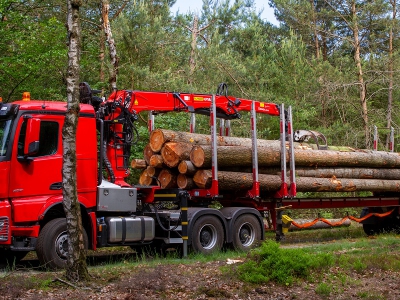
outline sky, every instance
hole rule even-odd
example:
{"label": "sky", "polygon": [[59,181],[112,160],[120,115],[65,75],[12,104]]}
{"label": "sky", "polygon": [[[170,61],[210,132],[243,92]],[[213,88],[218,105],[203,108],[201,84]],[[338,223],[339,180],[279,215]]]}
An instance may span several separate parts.
{"label": "sky", "polygon": [[[202,0],[177,0],[175,4],[172,8],[172,12],[174,12],[174,13],[179,10],[181,13],[185,13],[190,11],[193,12],[200,12],[201,10],[202,4]],[[265,9],[264,10],[261,16],[261,18],[265,19],[269,22],[275,25],[279,25],[279,24],[274,15],[273,10],[268,4],[268,0],[256,0],[254,1],[257,12],[258,11],[259,11],[263,8]]]}

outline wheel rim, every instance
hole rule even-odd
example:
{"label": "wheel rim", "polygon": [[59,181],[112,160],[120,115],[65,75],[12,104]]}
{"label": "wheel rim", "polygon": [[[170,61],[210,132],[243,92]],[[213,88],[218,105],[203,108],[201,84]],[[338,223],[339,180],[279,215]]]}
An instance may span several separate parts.
{"label": "wheel rim", "polygon": [[215,226],[214,226],[210,224],[205,224],[207,225],[203,225],[199,233],[199,239],[201,246],[205,249],[213,249],[217,242],[218,238],[217,230],[216,230]]}
{"label": "wheel rim", "polygon": [[55,246],[56,252],[57,254],[60,258],[65,260],[67,258],[68,250],[68,238],[67,233],[66,231],[62,231],[57,237],[55,241]]}
{"label": "wheel rim", "polygon": [[241,225],[238,232],[238,236],[241,243],[244,247],[248,247],[252,245],[254,243],[255,237],[255,231],[251,223],[245,223]]}

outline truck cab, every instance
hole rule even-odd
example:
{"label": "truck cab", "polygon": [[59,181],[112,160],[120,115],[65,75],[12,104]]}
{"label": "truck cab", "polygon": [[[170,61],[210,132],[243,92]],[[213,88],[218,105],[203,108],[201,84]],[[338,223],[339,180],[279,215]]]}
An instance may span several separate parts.
{"label": "truck cab", "polygon": [[[0,251],[4,252],[6,257],[11,252],[22,254],[35,249],[40,230],[51,218],[64,215],[62,205],[62,132],[67,103],[61,102],[39,101],[18,101],[11,103],[0,103],[0,247]],[[89,211],[96,206],[97,176],[97,150],[96,121],[93,107],[89,105],[81,105],[80,116],[77,131],[77,183],[80,204]]]}

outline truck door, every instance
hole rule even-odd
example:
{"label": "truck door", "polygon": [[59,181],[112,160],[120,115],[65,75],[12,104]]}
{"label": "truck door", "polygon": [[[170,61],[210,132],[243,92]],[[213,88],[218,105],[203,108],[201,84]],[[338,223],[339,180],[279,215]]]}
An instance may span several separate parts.
{"label": "truck door", "polygon": [[55,115],[42,115],[38,116],[32,115],[32,117],[41,119],[40,126],[39,150],[33,155],[28,158],[23,158],[27,119],[20,117],[16,131],[16,138],[14,139],[13,152],[11,162],[10,187],[10,195],[14,212],[14,222],[25,222],[37,220],[39,211],[49,197],[57,194],[61,195],[61,188],[62,176],[61,172],[62,164],[62,157],[61,130],[63,123],[63,117]]}

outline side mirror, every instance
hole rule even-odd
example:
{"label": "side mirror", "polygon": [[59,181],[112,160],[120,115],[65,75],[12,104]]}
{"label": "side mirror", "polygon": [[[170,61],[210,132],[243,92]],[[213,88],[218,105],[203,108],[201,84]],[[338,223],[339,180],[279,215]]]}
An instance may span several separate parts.
{"label": "side mirror", "polygon": [[30,118],[28,120],[27,118],[27,123],[25,139],[24,148],[24,155],[25,157],[34,155],[38,153],[39,149],[40,126],[40,119]]}

